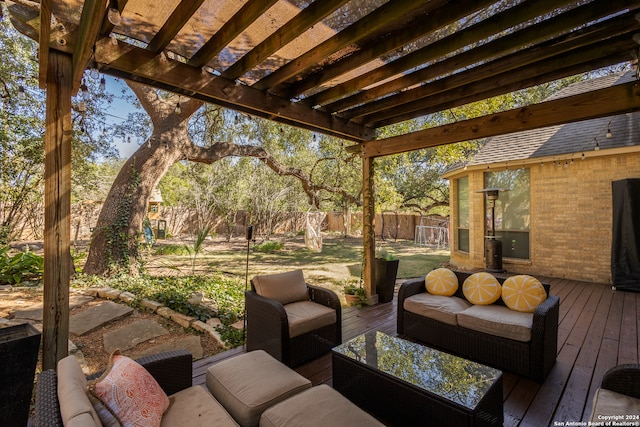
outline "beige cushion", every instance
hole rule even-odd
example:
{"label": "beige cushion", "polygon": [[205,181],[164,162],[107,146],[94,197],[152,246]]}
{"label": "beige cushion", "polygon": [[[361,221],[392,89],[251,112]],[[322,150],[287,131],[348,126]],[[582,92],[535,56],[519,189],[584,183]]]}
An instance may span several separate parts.
{"label": "beige cushion", "polygon": [[229,414],[228,414],[220,403],[202,386],[194,386],[189,388],[182,390],[170,396],[172,404],[164,415],[161,423],[161,427],[184,426],[194,427],[215,426],[239,426]]}
{"label": "beige cushion", "polygon": [[296,270],[289,272],[269,275],[257,276],[251,279],[257,294],[270,299],[274,299],[284,305],[294,302],[309,300],[309,298],[307,286],[301,270]]}
{"label": "beige cushion", "polygon": [[343,396],[338,392],[327,385],[319,385],[294,396],[270,408],[263,413],[259,425],[265,427],[299,426],[312,427],[359,427],[382,426],[384,425]]}
{"label": "beige cushion", "polygon": [[207,370],[206,383],[213,395],[226,409],[241,426],[257,426],[262,412],[271,406],[291,396],[311,387],[310,381],[277,360],[262,350],[255,350],[220,362],[212,366]]}
{"label": "beige cushion", "polygon": [[311,301],[302,301],[288,304],[284,306],[287,316],[289,327],[289,333],[290,337],[295,337],[325,326],[331,325],[336,323],[336,310]]}
{"label": "beige cushion", "polygon": [[60,360],[57,365],[58,384],[57,386],[58,398],[60,405],[61,417],[65,426],[96,426],[103,427],[87,394],[87,381],[75,357],[71,355]]}
{"label": "beige cushion", "polygon": [[590,421],[597,422],[601,422],[612,421],[612,418],[603,418],[609,416],[640,415],[640,399],[625,395],[606,389],[598,389],[594,396]]}
{"label": "beige cushion", "polygon": [[471,275],[463,282],[463,293],[466,299],[473,304],[482,305],[488,305],[493,303],[499,299],[501,295],[501,286],[494,276],[485,272],[479,272]]}
{"label": "beige cushion", "polygon": [[453,296],[444,296],[434,295],[425,292],[417,294],[405,299],[403,305],[404,309],[412,313],[453,325],[457,325],[457,314],[472,306],[473,305],[461,298]]}
{"label": "beige cushion", "polygon": [[451,296],[455,294],[459,286],[458,279],[454,272],[445,268],[438,268],[429,272],[425,277],[425,285],[427,292],[434,295]]}
{"label": "beige cushion", "polygon": [[531,338],[531,332],[533,321],[533,314],[513,311],[504,306],[493,305],[483,306],[474,305],[457,315],[458,325],[470,329],[496,336],[523,342],[528,342]]}

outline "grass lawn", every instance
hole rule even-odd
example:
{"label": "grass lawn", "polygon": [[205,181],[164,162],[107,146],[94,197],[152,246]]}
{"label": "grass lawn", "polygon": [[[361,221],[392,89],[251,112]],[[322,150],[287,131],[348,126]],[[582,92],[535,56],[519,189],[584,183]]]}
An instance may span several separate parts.
{"label": "grass lawn", "polygon": [[[249,246],[248,278],[258,275],[283,272],[295,269],[302,269],[306,279],[309,283],[326,287],[341,292],[342,288],[341,282],[350,279],[360,279],[362,267],[362,239],[357,237],[343,237],[326,233],[323,237],[322,251],[318,253],[306,249],[303,236],[273,238],[284,243],[283,249],[270,253],[263,253],[256,251],[253,242]],[[217,238],[206,242],[204,249],[195,259],[194,274],[205,274],[212,271],[218,271],[245,281],[247,272],[247,241],[241,238],[226,242],[222,239]],[[385,241],[377,240],[378,247],[383,248],[400,260],[398,278],[403,279],[422,276],[432,269],[449,260],[449,252],[447,248],[440,249],[416,246],[413,241]],[[156,255],[150,254],[145,257],[145,264],[149,274],[169,274],[182,275],[191,274],[193,257],[183,254],[187,251],[179,249],[190,246],[190,242],[158,241],[156,251],[165,255]],[[171,252],[183,253],[176,255],[166,255]],[[175,246],[175,250],[171,250],[170,246]]]}

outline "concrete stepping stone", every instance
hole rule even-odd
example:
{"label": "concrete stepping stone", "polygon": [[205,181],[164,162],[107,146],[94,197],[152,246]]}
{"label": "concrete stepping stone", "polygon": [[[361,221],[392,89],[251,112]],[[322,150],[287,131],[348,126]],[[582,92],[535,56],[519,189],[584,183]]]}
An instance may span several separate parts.
{"label": "concrete stepping stone", "polygon": [[120,319],[131,314],[134,310],[133,308],[110,301],[105,301],[100,304],[92,307],[82,312],[71,317],[70,320],[69,330],[71,334],[82,335],[88,333],[109,322]]}
{"label": "concrete stepping stone", "polygon": [[[39,322],[43,322],[43,303],[39,303],[28,307],[23,309],[17,310],[14,313],[14,319],[25,319]],[[93,300],[94,298],[90,296],[78,295],[71,295],[69,298],[69,302],[70,310],[86,303]]]}
{"label": "concrete stepping stone", "polygon": [[140,320],[116,330],[108,332],[103,335],[103,344],[106,351],[110,353],[117,349],[123,351],[132,348],[138,344],[168,333],[169,331],[153,320]]}
{"label": "concrete stepping stone", "polygon": [[204,351],[201,344],[200,336],[196,336],[194,335],[172,342],[163,343],[137,353],[131,357],[134,359],[156,354],[161,352],[184,349],[189,351],[195,359],[199,359],[203,357]]}

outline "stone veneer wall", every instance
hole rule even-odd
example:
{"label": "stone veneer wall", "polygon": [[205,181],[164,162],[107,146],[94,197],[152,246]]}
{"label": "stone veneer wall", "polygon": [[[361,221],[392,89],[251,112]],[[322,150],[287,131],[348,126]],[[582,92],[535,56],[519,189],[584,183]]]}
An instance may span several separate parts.
{"label": "stone veneer wall", "polygon": [[[555,166],[551,160],[546,160],[543,167],[540,162],[527,165],[530,169],[531,195],[530,260],[503,259],[503,268],[510,272],[611,284],[612,198],[610,185],[613,181],[631,178],[640,178],[640,152],[624,153],[619,150],[606,150],[611,152],[580,159],[580,154],[575,155],[573,163],[564,168],[565,159],[560,159],[563,166]],[[484,169],[464,171],[448,177],[451,182],[452,243],[451,263],[462,268],[484,268],[484,195],[476,192],[483,188]],[[470,253],[457,251],[457,178],[469,174],[470,212]]]}

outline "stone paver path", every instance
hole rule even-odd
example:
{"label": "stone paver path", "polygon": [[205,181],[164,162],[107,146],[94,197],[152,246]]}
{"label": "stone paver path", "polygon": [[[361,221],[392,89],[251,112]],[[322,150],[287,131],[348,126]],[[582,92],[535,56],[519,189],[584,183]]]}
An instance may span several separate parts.
{"label": "stone paver path", "polygon": [[170,333],[169,331],[153,320],[141,320],[113,331],[107,332],[103,335],[103,344],[106,351],[110,353],[117,349],[123,351],[132,348],[136,345],[162,335]]}
{"label": "stone paver path", "polygon": [[[16,310],[14,314],[14,319],[22,319],[29,320],[37,322],[43,322],[43,304],[41,303],[29,307],[24,309]],[[70,295],[69,302],[70,310],[86,303],[93,300],[94,298],[90,296],[78,295]]]}
{"label": "stone paver path", "polygon": [[105,301],[100,304],[92,307],[76,315],[71,316],[69,322],[69,330],[71,334],[78,335],[84,335],[98,328],[107,323],[120,319],[133,313],[134,309],[128,306],[110,301]]}
{"label": "stone paver path", "polygon": [[156,354],[162,352],[178,349],[185,349],[191,352],[192,356],[197,359],[202,358],[204,353],[199,336],[194,335],[176,341],[157,345],[146,350],[135,353],[132,357],[134,359]]}

